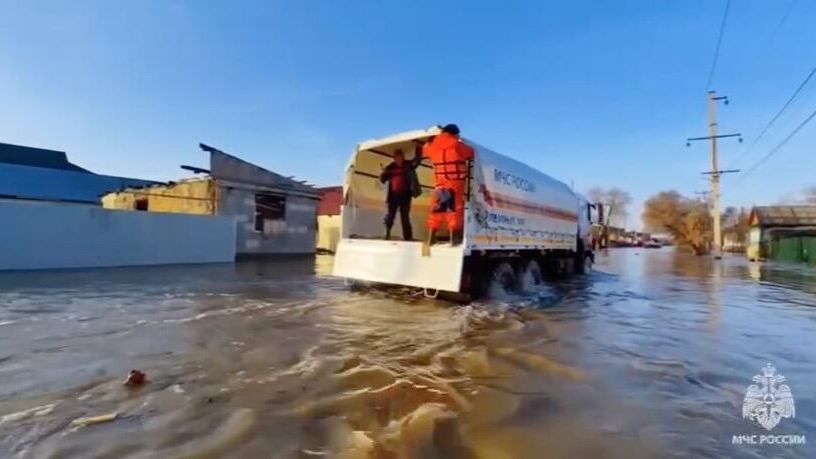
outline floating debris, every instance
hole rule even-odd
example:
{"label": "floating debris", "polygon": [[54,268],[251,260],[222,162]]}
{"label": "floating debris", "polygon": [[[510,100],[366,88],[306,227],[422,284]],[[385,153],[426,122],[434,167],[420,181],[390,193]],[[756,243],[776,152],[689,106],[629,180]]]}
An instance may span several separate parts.
{"label": "floating debris", "polygon": [[132,369],[124,382],[124,385],[132,387],[136,387],[144,385],[148,381],[145,373],[138,370]]}
{"label": "floating debris", "polygon": [[115,420],[118,416],[117,412],[110,413],[96,416],[74,419],[76,420],[71,421],[70,426],[72,428],[78,428],[104,423],[111,422]]}

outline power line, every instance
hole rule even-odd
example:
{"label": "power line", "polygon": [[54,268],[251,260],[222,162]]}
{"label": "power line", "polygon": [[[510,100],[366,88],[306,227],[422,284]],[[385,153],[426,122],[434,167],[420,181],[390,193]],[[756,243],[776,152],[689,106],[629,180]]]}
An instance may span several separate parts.
{"label": "power line", "polygon": [[736,165],[750,153],[757,144],[764,136],[782,114],[796,98],[802,90],[816,73],[816,66],[811,71],[785,103],[769,122],[765,126],[760,133],[748,147],[733,164]]}
{"label": "power line", "polygon": [[782,27],[786,22],[797,3],[799,0],[792,0],[788,8],[783,15],[781,19],[775,28],[771,36],[771,40],[773,40]]}
{"label": "power line", "polygon": [[780,150],[785,145],[806,125],[816,116],[816,109],[811,114],[778,144],[757,162],[752,166],[737,180],[737,184],[741,182],[753,173],[757,168]]}
{"label": "power line", "polygon": [[718,38],[714,56],[709,74],[708,80],[706,85],[706,89],[709,90],[713,79],[720,52],[721,45],[727,20],[730,8],[731,1],[727,0],[726,5],[721,24]]}

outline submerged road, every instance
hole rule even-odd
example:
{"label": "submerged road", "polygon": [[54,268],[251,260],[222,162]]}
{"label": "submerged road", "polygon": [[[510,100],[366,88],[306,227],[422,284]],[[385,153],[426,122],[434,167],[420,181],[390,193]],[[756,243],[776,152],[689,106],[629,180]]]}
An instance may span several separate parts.
{"label": "submerged road", "polygon": [[[816,271],[791,265],[754,265],[735,255],[718,262],[665,249],[619,249],[600,254],[592,275],[553,281],[532,294],[462,305],[426,300],[405,290],[354,292],[328,276],[332,258],[224,265],[0,274],[0,457],[38,458],[203,457],[481,458],[816,457]],[[795,417],[784,418],[770,431],[743,417],[743,402],[749,385],[769,362],[786,379],[795,403]],[[151,381],[140,389],[125,388],[121,382],[132,367],[145,371]],[[70,425],[73,419],[116,413],[114,421],[86,426]],[[804,445],[757,444],[764,443],[806,440]]]}

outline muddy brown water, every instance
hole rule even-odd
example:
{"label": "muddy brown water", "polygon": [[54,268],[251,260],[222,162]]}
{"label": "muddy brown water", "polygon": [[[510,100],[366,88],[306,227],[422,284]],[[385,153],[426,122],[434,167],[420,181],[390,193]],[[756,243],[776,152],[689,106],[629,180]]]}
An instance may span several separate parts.
{"label": "muddy brown water", "polygon": [[[256,458],[495,458],[816,457],[816,271],[796,266],[751,264],[737,255],[718,261],[665,249],[618,249],[599,255],[595,272],[587,276],[552,281],[531,293],[465,305],[428,300],[406,289],[352,291],[330,276],[331,257],[223,265],[0,274],[0,457],[39,458]],[[795,400],[795,417],[782,420],[771,434],[806,436],[806,445],[733,445],[733,436],[769,434],[756,423],[741,418],[745,390],[767,362],[786,378]],[[132,367],[145,371],[151,381],[141,389],[126,389],[121,382]],[[116,412],[116,420],[82,427],[70,424],[73,420]]]}

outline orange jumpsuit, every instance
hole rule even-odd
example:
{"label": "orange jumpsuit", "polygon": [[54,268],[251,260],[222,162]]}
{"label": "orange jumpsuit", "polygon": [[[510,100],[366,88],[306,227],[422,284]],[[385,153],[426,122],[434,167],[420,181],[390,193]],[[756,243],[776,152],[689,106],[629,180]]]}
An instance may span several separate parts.
{"label": "orange jumpsuit", "polygon": [[[443,222],[447,223],[448,232],[460,231],[463,227],[465,186],[468,174],[468,160],[472,160],[474,156],[474,150],[459,140],[458,136],[443,132],[423,146],[423,157],[429,158],[433,164],[435,180],[435,187],[431,203],[431,212],[428,219],[427,226],[433,232],[437,231]],[[440,197],[447,195],[453,199],[445,205],[440,206]]]}

